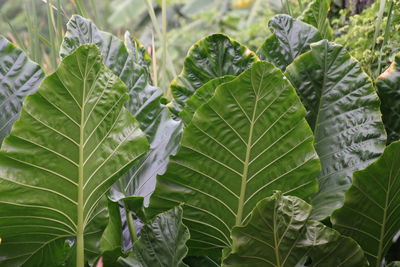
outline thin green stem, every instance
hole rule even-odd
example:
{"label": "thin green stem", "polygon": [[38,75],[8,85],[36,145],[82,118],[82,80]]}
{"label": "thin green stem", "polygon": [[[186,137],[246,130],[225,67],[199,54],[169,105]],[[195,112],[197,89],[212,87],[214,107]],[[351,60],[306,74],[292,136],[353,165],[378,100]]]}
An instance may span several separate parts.
{"label": "thin green stem", "polygon": [[73,0],[74,3],[76,7],[79,14],[80,15],[84,17],[87,17],[87,14],[85,6],[82,0]]}
{"label": "thin green stem", "polygon": [[158,87],[158,83],[157,68],[157,63],[155,47],[154,33],[152,30],[152,75],[153,81],[155,86]]}
{"label": "thin green stem", "polygon": [[375,29],[373,41],[371,49],[373,53],[374,52],[376,44],[377,39],[379,35],[382,21],[384,13],[386,2],[386,0],[380,0],[380,4],[378,13],[377,17],[378,17],[375,23]]}
{"label": "thin green stem", "polygon": [[53,70],[56,68],[57,64],[57,45],[57,41],[55,37],[55,33],[56,27],[54,20],[54,19],[51,0],[49,0],[45,3],[47,3],[47,12],[48,22],[49,40],[51,45],[50,48],[50,59],[51,65],[50,69]]}
{"label": "thin green stem", "polygon": [[262,0],[256,0],[253,4],[246,22],[246,26],[248,27],[252,25],[255,17],[256,17],[257,13],[260,8],[260,6],[262,2]]}
{"label": "thin green stem", "polygon": [[291,17],[292,15],[292,13],[289,0],[286,0],[287,10],[288,13]]}
{"label": "thin green stem", "polygon": [[161,78],[162,84],[162,88],[164,92],[164,96],[168,98],[169,98],[168,89],[167,65],[167,53],[168,55],[167,46],[167,7],[166,0],[162,0],[162,39],[161,37],[162,45],[162,55],[161,70],[162,80]]}
{"label": "thin green stem", "polygon": [[304,8],[301,0],[298,0],[299,10],[300,8],[301,14],[304,10]]}
{"label": "thin green stem", "polygon": [[390,0],[389,5],[389,9],[388,13],[386,26],[385,28],[384,37],[382,45],[380,49],[380,53],[378,61],[377,75],[376,76],[380,75],[382,66],[382,60],[383,50],[385,46],[389,39],[389,32],[391,27],[391,23],[393,8],[394,5],[393,0]]}
{"label": "thin green stem", "polygon": [[128,210],[124,202],[124,207],[126,215],[127,221],[127,223],[131,239],[132,244],[134,244],[138,239],[135,226],[135,223],[132,217],[132,212]]}
{"label": "thin green stem", "polygon": [[57,0],[57,30],[58,44],[57,48],[58,47],[61,45],[63,38],[63,28],[61,5],[61,0]]}

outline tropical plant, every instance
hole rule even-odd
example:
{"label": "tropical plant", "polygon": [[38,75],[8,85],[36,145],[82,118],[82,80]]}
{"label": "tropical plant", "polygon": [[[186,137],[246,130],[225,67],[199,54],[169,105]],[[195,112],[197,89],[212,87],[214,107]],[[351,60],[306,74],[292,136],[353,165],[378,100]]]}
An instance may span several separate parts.
{"label": "tropical plant", "polygon": [[[155,86],[152,60],[138,40],[126,32],[124,41],[109,33],[99,30],[92,21],[76,15],[71,17],[60,48],[61,64],[46,78],[38,65],[28,60],[24,53],[2,37],[0,41],[0,100],[3,143],[0,152],[0,266],[147,266],[151,267],[216,266],[332,267],[397,266],[400,256],[389,252],[400,230],[400,157],[399,126],[400,54],[390,68],[374,83],[344,47],[331,41],[332,33],[327,16],[329,1],[315,0],[303,6],[298,18],[282,14],[272,18],[269,25],[272,32],[255,52],[224,34],[212,34],[195,43],[183,61],[183,70],[172,82],[167,92]],[[294,3],[286,2],[288,9]]]}

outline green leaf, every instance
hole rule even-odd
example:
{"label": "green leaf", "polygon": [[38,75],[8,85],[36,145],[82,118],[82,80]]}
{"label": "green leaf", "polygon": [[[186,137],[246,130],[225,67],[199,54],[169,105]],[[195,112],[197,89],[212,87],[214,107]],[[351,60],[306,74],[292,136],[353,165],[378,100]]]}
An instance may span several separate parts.
{"label": "green leaf", "polygon": [[330,40],[332,39],[333,31],[329,23],[328,16],[331,0],[312,0],[302,14],[298,19],[313,26],[317,28],[322,37],[322,38]]}
{"label": "green leaf", "polygon": [[223,261],[222,266],[227,267],[251,266],[292,267],[297,265],[306,255],[311,255],[312,262],[310,266],[316,267],[319,266],[335,266],[358,267],[366,266],[366,262],[361,248],[351,238],[343,237],[334,230],[325,226],[320,222],[308,220],[313,207],[297,197],[289,196],[282,196],[282,192],[276,192],[275,194],[259,202],[255,207],[248,223],[244,226],[238,226],[234,227],[231,234],[233,241],[232,250]]}
{"label": "green leaf", "polygon": [[345,193],[345,201],[343,207],[333,213],[331,219],[334,226],[339,232],[356,240],[364,250],[370,265],[380,267],[382,260],[392,243],[393,238],[400,228],[400,167],[399,163],[400,159],[400,142],[394,142],[386,148],[381,157],[375,162],[363,170],[355,172],[353,176],[353,183],[349,190]]}
{"label": "green leaf", "polygon": [[344,193],[351,183],[352,173],[367,166],[381,154],[384,148],[386,137],[379,109],[379,100],[370,79],[362,70],[357,61],[353,60],[347,51],[342,46],[325,40],[311,45],[311,50],[297,58],[287,69],[285,74],[298,92],[308,112],[307,119],[314,132],[315,142],[315,148],[321,161],[322,170],[319,176],[319,193],[313,197],[313,219],[324,219],[343,204]]}
{"label": "green leaf", "polygon": [[102,63],[102,57],[97,47],[93,45],[84,45],[63,60],[56,72],[46,78],[42,83],[37,93],[31,95],[25,99],[20,118],[14,125],[10,135],[4,141],[0,154],[0,221],[2,243],[0,247],[0,257],[2,265],[11,266],[25,264],[31,266],[53,266],[47,249],[58,250],[71,237],[77,245],[77,253],[76,267],[83,267],[83,251],[84,235],[91,235],[96,227],[90,224],[104,213],[95,211],[97,204],[113,183],[141,156],[147,152],[148,143],[137,122],[123,106],[127,99],[126,86],[109,70]]}
{"label": "green leaf", "polygon": [[23,101],[26,95],[34,93],[37,89],[44,76],[44,74],[40,66],[29,60],[22,50],[17,48],[4,37],[0,36],[0,126],[0,144],[9,133],[13,124],[19,116]]}
{"label": "green leaf", "polygon": [[200,106],[209,101],[209,100],[214,94],[216,88],[220,85],[233,80],[235,76],[228,75],[213,79],[206,83],[198,89],[195,92],[192,97],[191,97],[186,101],[186,105],[183,109],[179,114],[179,116],[186,125],[189,124],[195,112]]}
{"label": "green leaf", "polygon": [[241,225],[248,220],[251,211],[257,202],[269,195],[276,189],[304,198],[316,192],[316,177],[320,170],[318,159],[314,150],[312,133],[304,118],[305,111],[294,89],[279,70],[268,62],[257,62],[234,80],[217,87],[215,94],[209,101],[197,110],[191,122],[184,130],[180,149],[176,156],[171,157],[166,173],[158,177],[156,190],[151,199],[149,212],[154,215],[179,203],[184,203],[184,222],[190,230],[192,238],[188,244],[191,254],[218,254],[222,248],[231,246],[231,241],[229,237],[231,228],[235,225]]}
{"label": "green leaf", "polygon": [[322,39],[316,28],[310,25],[297,20],[287,15],[280,14],[273,17],[269,22],[268,26],[273,33],[270,37],[269,36],[258,50],[257,53],[260,59],[266,60],[283,70],[298,56],[310,50],[310,44]]}
{"label": "green leaf", "polygon": [[237,76],[258,60],[257,56],[246,47],[222,34],[213,34],[202,39],[193,45],[189,51],[187,56],[184,61],[184,66],[181,74],[174,79],[171,84],[171,91],[174,98],[173,107],[176,111],[180,112],[185,104],[185,101],[191,97],[196,90],[212,79],[228,75]]}
{"label": "green leaf", "polygon": [[189,231],[186,226],[182,223],[182,208],[179,206],[158,215],[152,219],[152,221],[141,229],[141,238],[133,245],[133,250],[128,258],[120,258],[119,262],[121,266],[156,267],[183,267],[188,266],[182,262],[188,251],[186,243],[190,236]]}
{"label": "green leaf", "polygon": [[131,168],[124,178],[118,181],[117,187],[121,194],[116,200],[128,196],[144,196],[146,206],[155,185],[156,175],[164,172],[167,164],[169,155],[176,152],[179,143],[182,124],[172,119],[169,110],[159,102],[163,94],[160,89],[150,84],[148,69],[149,59],[142,46],[133,38],[126,34],[125,37],[127,43],[126,47],[123,42],[116,37],[106,32],[100,31],[91,21],[79,16],[73,16],[67,25],[67,31],[60,52],[61,56],[67,55],[73,51],[80,45],[87,43],[93,43],[97,45],[101,51],[104,59],[104,64],[114,72],[127,86],[130,97],[124,106],[133,114],[140,124],[141,129],[145,132],[150,143],[150,150],[146,156],[142,158],[138,164]]}
{"label": "green leaf", "polygon": [[383,120],[388,136],[387,142],[390,143],[396,141],[400,139],[400,52],[396,56],[394,61],[389,68],[382,74],[378,77],[376,84],[381,102],[381,109],[383,116]]}

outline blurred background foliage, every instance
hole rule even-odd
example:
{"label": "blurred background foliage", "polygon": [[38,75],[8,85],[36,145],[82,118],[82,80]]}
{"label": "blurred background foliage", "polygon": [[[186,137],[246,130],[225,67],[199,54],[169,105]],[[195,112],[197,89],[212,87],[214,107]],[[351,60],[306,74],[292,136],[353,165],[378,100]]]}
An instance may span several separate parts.
{"label": "blurred background foliage", "polygon": [[[300,16],[302,12],[313,0],[0,0],[0,32],[28,53],[32,59],[42,65],[46,72],[52,72],[59,62],[58,52],[66,27],[66,23],[72,14],[79,14],[91,19],[102,30],[110,32],[123,39],[124,32],[129,31],[145,46],[153,58],[154,70],[153,77],[162,88],[168,87],[169,83],[182,69],[183,59],[191,45],[206,35],[217,32],[224,33],[255,51],[271,33],[268,28],[268,22],[275,14],[286,13],[294,17]],[[374,78],[390,64],[390,60],[400,48],[400,0],[332,0],[329,19],[334,31],[334,41],[343,44],[362,65],[365,70]],[[164,6],[165,20],[162,15]]]}

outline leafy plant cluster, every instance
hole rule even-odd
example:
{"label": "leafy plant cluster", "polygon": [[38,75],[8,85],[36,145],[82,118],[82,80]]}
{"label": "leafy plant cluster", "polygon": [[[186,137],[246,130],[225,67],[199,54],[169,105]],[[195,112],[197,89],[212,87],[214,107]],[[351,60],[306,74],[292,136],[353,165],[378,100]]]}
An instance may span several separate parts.
{"label": "leafy plant cluster", "polygon": [[344,46],[331,41],[333,32],[327,19],[329,0],[314,0],[297,19],[287,15],[276,15],[268,22],[271,33],[255,52],[224,34],[211,34],[192,45],[183,63],[183,70],[170,84],[171,101],[154,83],[150,74],[152,62],[144,47],[127,32],[123,41],[97,28],[92,21],[76,15],[70,19],[60,50],[61,62],[54,73],[46,76],[41,68],[5,38],[0,38],[0,111],[2,145],[0,152],[0,266],[214,266],[350,266],[399,266],[399,256],[387,255],[400,229],[400,119],[400,53],[389,68],[374,83]]}

